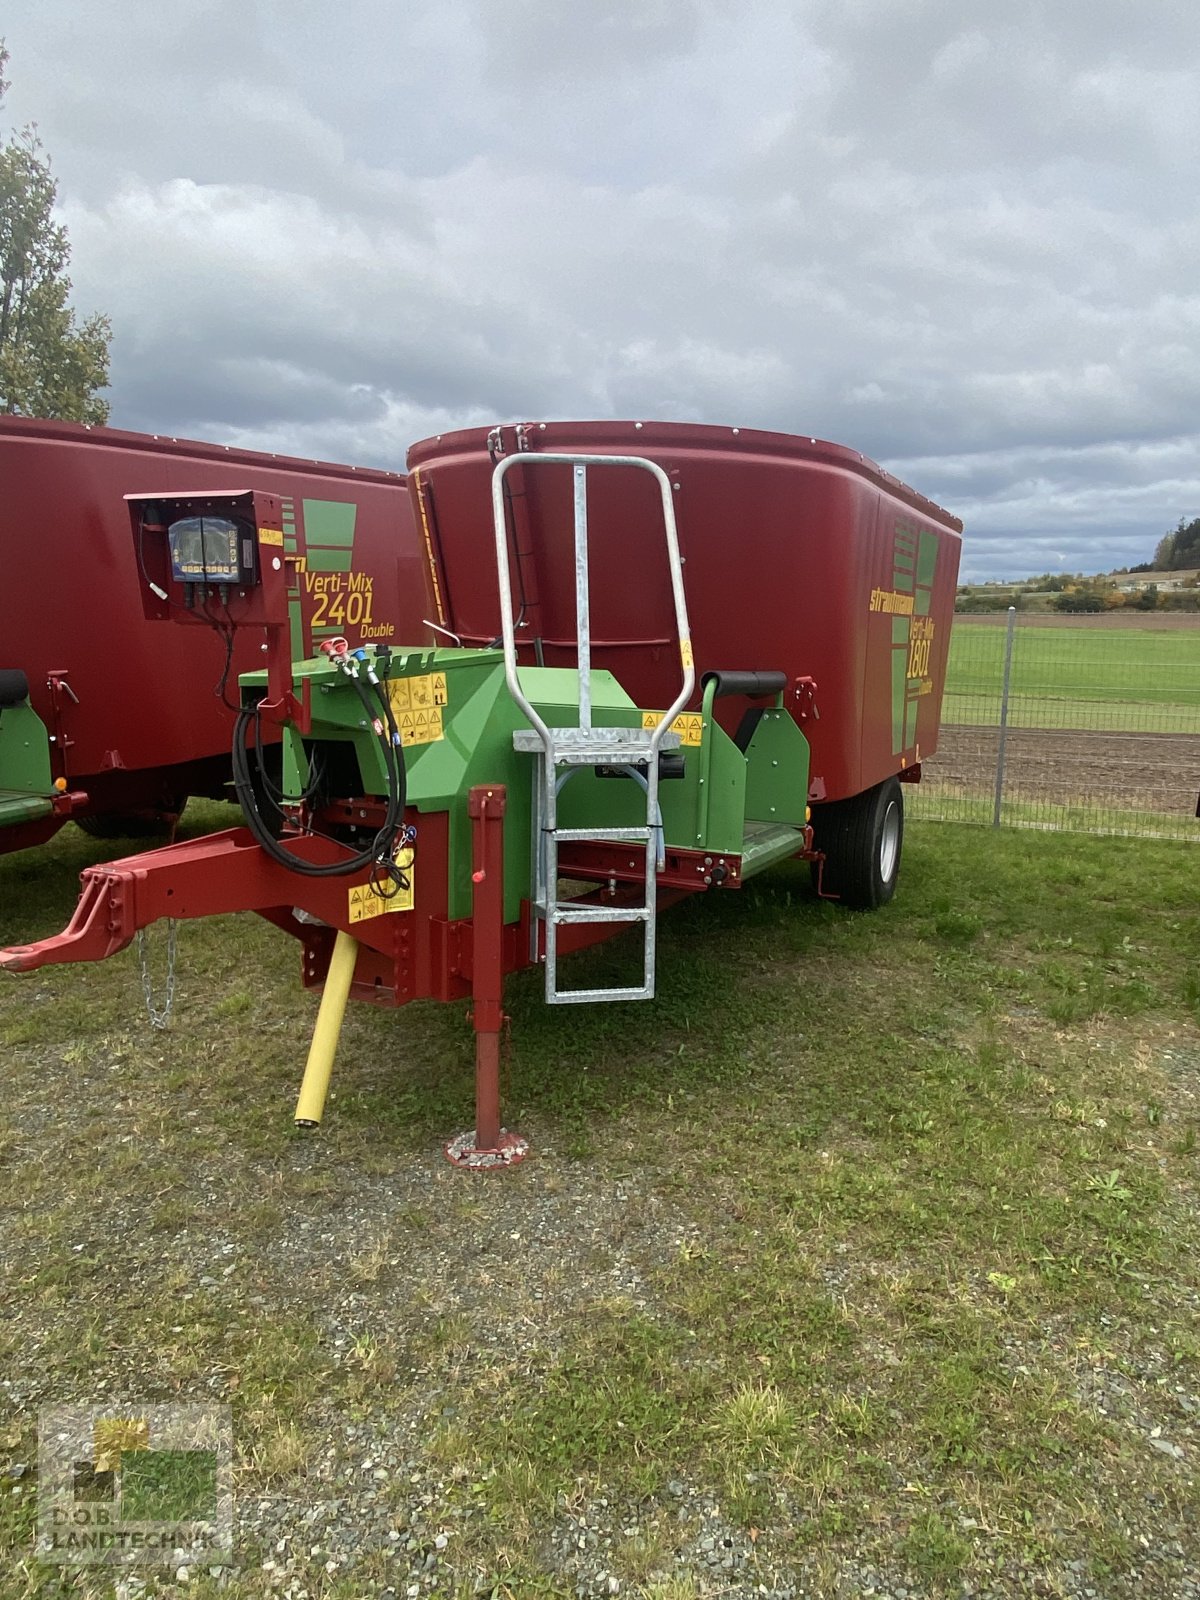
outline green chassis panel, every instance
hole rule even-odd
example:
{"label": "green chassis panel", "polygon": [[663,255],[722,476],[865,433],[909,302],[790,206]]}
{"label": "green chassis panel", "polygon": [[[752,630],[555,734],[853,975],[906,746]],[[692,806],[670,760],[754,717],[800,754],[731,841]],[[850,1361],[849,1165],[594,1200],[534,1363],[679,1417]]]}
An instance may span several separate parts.
{"label": "green chassis panel", "polygon": [[47,815],[52,812],[53,779],[50,762],[50,748],[46,727],[27,702],[0,710],[0,827]]}
{"label": "green chassis panel", "polygon": [[810,752],[808,742],[790,715],[783,708],[773,707],[764,711],[749,742],[745,755],[746,771],[745,818],[747,822],[780,823],[802,826],[805,820]]}
{"label": "green chassis panel", "polygon": [[[513,751],[512,734],[528,724],[508,692],[502,659],[495,650],[424,650],[393,653],[388,681],[445,674],[440,737],[405,746],[408,805],[419,811],[450,814],[449,913],[453,919],[471,914],[471,826],[467,811],[468,790],[477,784],[503,784],[508,792],[505,837],[505,919],[515,922],[531,889],[533,757]],[[810,749],[789,713],[775,706],[763,713],[745,756],[711,717],[705,717],[699,746],[684,746],[685,776],[660,782],[659,793],[667,845],[740,855],[748,822],[803,825]],[[310,680],[313,741],[351,742],[355,749],[364,794],[381,795],[387,791],[381,749],[354,688],[330,662],[320,658],[295,664],[296,681]],[[565,827],[639,825],[645,818],[644,791],[629,777],[600,778],[590,769],[575,769],[560,792],[559,821]],[[528,668],[520,669],[522,689],[549,726],[575,726],[578,719],[578,678],[574,668]],[[597,726],[640,727],[643,715],[608,672],[592,674],[593,719]],[[298,795],[308,775],[306,744],[294,730],[286,730],[283,778],[287,792]],[[244,689],[265,689],[264,673],[243,676]]]}

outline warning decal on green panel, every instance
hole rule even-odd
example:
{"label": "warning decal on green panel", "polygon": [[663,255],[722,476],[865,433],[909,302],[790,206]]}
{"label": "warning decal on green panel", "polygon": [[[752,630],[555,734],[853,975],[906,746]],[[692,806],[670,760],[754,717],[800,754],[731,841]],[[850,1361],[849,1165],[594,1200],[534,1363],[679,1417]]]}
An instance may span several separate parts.
{"label": "warning decal on green panel", "polygon": [[384,893],[379,892],[370,884],[354,886],[348,890],[348,921],[353,924],[391,912],[412,911],[415,901],[415,852],[411,846],[404,846],[395,855],[396,866],[401,870],[403,882],[397,887],[390,883],[384,885]]}
{"label": "warning decal on green panel", "polygon": [[388,694],[404,746],[430,743],[444,738],[443,711],[447,698],[446,675],[442,672],[392,679],[388,685]]}
{"label": "warning decal on green panel", "polygon": [[[703,720],[700,713],[681,713],[672,721],[671,730],[680,734],[681,745],[697,747],[702,744]],[[642,725],[645,730],[652,730],[662,722],[664,713],[656,711],[643,711],[642,716]]]}

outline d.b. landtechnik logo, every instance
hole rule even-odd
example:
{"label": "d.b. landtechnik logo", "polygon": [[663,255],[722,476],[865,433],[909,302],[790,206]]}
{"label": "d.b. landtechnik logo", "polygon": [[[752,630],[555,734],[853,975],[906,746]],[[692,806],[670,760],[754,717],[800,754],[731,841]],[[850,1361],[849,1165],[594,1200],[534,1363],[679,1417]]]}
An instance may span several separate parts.
{"label": "d.b. landtechnik logo", "polygon": [[232,1560],[232,1431],[229,1407],[169,1405],[61,1407],[44,1410],[39,1419],[38,1555],[44,1560],[83,1564],[131,1565],[182,1562],[216,1565]]}

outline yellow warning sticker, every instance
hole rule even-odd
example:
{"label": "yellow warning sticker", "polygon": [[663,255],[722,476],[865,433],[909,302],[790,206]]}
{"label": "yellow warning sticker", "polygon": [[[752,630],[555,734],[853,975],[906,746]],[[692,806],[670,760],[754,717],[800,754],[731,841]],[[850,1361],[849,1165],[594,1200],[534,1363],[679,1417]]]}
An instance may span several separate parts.
{"label": "yellow warning sticker", "polygon": [[[703,716],[699,713],[683,713],[676,717],[671,726],[673,730],[679,734],[683,745],[697,747],[701,745],[703,733]],[[653,729],[661,723],[664,713],[660,712],[644,711],[642,715],[642,725],[644,729]]]}
{"label": "yellow warning sticker", "polygon": [[259,527],[258,534],[260,545],[275,546],[282,547],[284,542],[283,530],[266,527]]}
{"label": "yellow warning sticker", "polygon": [[353,924],[392,912],[413,910],[415,901],[415,850],[407,846],[396,852],[396,864],[405,876],[407,887],[397,887],[389,880],[380,885],[381,893],[369,883],[348,889],[348,921]]}
{"label": "yellow warning sticker", "polygon": [[680,644],[680,655],[682,664],[685,670],[692,668],[694,663],[692,647],[690,640],[683,640]]}
{"label": "yellow warning sticker", "polygon": [[444,737],[442,708],[446,703],[446,676],[443,672],[416,677],[406,677],[389,680],[388,692],[403,746],[408,747],[434,742]]}

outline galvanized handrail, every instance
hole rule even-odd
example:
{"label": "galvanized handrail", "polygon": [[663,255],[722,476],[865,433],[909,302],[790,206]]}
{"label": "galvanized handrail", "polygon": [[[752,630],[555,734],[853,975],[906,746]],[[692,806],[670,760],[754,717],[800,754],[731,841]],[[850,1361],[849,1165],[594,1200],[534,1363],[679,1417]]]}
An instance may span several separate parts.
{"label": "galvanized handrail", "polygon": [[588,466],[624,466],[649,471],[659,484],[683,680],[680,691],[653,733],[647,758],[656,763],[661,738],[690,698],[696,680],[670,480],[658,464],[644,457],[619,455],[580,455],[567,453],[527,451],[499,459],[492,473],[492,497],[501,606],[501,625],[507,683],[512,696],[542,740],[548,754],[553,746],[553,734],[524,694],[519,681],[512,604],[512,591],[503,490],[503,479],[509,468],[539,464],[570,465],[574,471],[576,591],[576,619],[580,692],[580,729],[591,729],[590,692],[590,631],[586,505],[586,470]]}

